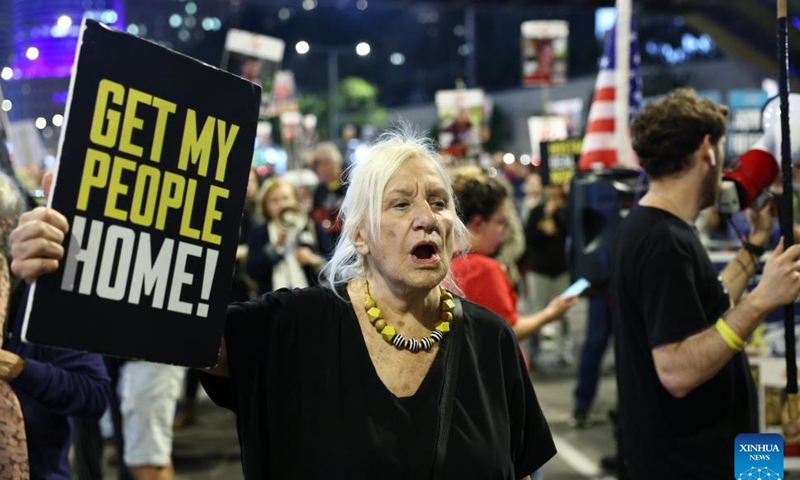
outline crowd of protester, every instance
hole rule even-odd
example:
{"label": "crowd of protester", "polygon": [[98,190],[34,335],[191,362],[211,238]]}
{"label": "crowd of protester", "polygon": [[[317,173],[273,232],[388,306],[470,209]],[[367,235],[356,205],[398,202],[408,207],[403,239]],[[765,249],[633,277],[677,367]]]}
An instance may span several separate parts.
{"label": "crowd of protester", "polygon": [[[11,251],[8,239],[22,212],[33,209],[38,200],[30,183],[39,181],[46,197],[51,177],[27,171],[21,183],[3,146],[0,142],[0,313],[8,312],[0,321],[5,326],[0,356],[0,422],[8,432],[15,431],[16,449],[0,448],[0,477],[5,478],[77,478],[83,480],[102,479],[105,445],[99,426],[103,413],[112,426],[112,443],[120,480],[175,479],[172,447],[174,430],[189,427],[197,421],[198,375],[194,370],[135,360],[121,360],[92,354],[62,351],[20,343],[19,337],[25,301],[25,282],[10,271]],[[491,311],[508,324],[526,375],[549,361],[543,350],[549,349],[559,368],[577,369],[570,426],[578,429],[587,428],[601,373],[604,354],[610,342],[612,301],[605,285],[595,289],[586,303],[586,320],[577,322],[571,309],[579,299],[560,295],[571,281],[567,250],[569,243],[569,184],[553,184],[533,166],[464,162],[451,158],[445,161],[448,191],[452,187],[456,230],[462,226],[469,239],[464,245],[454,245],[445,287],[452,292]],[[328,285],[336,296],[350,294],[330,284],[341,262],[342,237],[365,235],[351,230],[341,209],[358,209],[347,203],[352,172],[360,172],[358,162],[334,142],[322,142],[307,151],[303,168],[281,175],[253,167],[250,174],[230,296],[231,302],[245,302],[263,295],[264,305],[291,301],[271,292]],[[733,229],[738,233],[751,228],[765,239],[762,244],[778,245],[778,241],[754,215],[722,225],[713,207],[700,216],[699,235],[707,247]],[[545,448],[535,456],[516,459],[515,468],[537,468],[552,454]],[[413,138],[378,147],[407,149],[425,157]],[[419,228],[435,231],[448,215],[432,220],[419,213]],[[525,425],[527,434],[549,438],[546,425]],[[396,177],[413,184],[414,173],[407,164],[398,168]],[[372,260],[375,245],[364,246],[355,241],[351,248]],[[657,192],[644,200],[667,211],[676,205],[660,201]],[[422,178],[426,188],[439,188],[438,172]],[[374,282],[391,277],[391,271],[372,278],[365,259],[363,275]],[[396,346],[414,351],[424,344],[401,340]],[[535,396],[524,399],[527,413],[538,411]],[[241,393],[241,372],[230,376],[234,391]],[[367,283],[363,286],[367,311],[374,294]],[[259,471],[263,466],[245,462],[245,471]],[[265,448],[244,441],[240,424],[242,448]],[[586,325],[586,335],[577,335],[575,324]],[[436,216],[451,207],[433,205]],[[243,415],[242,405],[226,405]],[[710,143],[712,161],[718,137]],[[533,479],[541,478],[541,471],[529,471]],[[442,289],[441,303],[451,294]],[[58,220],[46,220],[62,230]],[[576,337],[586,341],[576,346]]]}

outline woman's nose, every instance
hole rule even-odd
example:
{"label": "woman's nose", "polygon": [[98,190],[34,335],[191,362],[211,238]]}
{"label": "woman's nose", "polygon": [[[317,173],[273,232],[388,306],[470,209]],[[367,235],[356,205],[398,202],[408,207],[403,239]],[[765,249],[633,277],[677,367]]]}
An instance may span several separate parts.
{"label": "woman's nose", "polygon": [[427,202],[422,201],[418,202],[415,202],[413,220],[413,227],[416,229],[423,229],[427,231],[433,230],[436,224],[436,217],[430,205]]}

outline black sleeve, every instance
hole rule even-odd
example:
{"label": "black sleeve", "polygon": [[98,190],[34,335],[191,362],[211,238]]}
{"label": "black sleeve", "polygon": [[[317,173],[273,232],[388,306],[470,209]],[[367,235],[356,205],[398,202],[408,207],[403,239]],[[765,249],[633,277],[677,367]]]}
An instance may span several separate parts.
{"label": "black sleeve", "polygon": [[506,362],[508,374],[507,390],[508,394],[511,433],[511,453],[515,469],[516,478],[522,478],[535,472],[557,453],[548,424],[541,410],[516,339],[512,338],[513,342],[504,346],[506,351],[513,353]]}
{"label": "black sleeve", "polygon": [[705,310],[698,292],[697,284],[691,259],[676,248],[660,248],[658,252],[641,259],[638,263],[639,274],[638,281],[642,310],[641,315],[644,320],[649,346],[653,348],[662,345],[680,341],[708,327]]}
{"label": "black sleeve", "polygon": [[202,370],[197,370],[198,377],[201,385],[213,402],[219,406],[237,413],[238,410],[231,380],[229,377],[223,377],[216,375],[210,374]]}
{"label": "black sleeve", "polygon": [[268,342],[268,325],[279,302],[275,294],[269,293],[246,302],[232,304],[228,307],[224,335],[226,345],[229,377],[222,377],[198,371],[201,383],[211,399],[219,406],[238,412],[238,399],[247,398],[250,393],[249,389],[257,380],[257,375],[266,352],[265,346]]}

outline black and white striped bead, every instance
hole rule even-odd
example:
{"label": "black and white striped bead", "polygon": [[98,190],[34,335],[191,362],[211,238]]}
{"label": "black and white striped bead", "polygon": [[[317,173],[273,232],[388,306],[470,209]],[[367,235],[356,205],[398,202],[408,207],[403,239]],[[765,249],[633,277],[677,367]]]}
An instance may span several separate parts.
{"label": "black and white striped bead", "polygon": [[429,351],[433,345],[432,341],[428,338],[424,337],[420,339],[420,341],[421,349],[425,351]]}
{"label": "black and white striped bead", "polygon": [[433,330],[431,333],[430,337],[433,341],[437,342],[441,342],[443,338],[443,335],[441,331],[437,330]]}
{"label": "black and white striped bead", "polygon": [[406,342],[406,349],[413,353],[417,352],[419,348],[419,343],[417,339],[413,338],[409,338]]}
{"label": "black and white striped bead", "polygon": [[397,333],[392,340],[392,344],[396,347],[399,348],[403,348],[405,343],[405,339],[403,335],[399,333]]}

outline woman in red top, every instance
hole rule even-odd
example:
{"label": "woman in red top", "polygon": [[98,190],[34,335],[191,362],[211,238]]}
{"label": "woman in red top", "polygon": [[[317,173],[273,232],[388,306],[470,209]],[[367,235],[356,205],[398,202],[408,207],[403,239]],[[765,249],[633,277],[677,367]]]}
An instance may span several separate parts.
{"label": "woman in red top", "polygon": [[459,215],[470,231],[471,237],[471,250],[455,256],[451,264],[451,272],[464,297],[502,316],[511,326],[519,341],[533,334],[546,324],[562,317],[565,312],[577,303],[577,297],[555,297],[543,310],[531,315],[519,316],[517,310],[517,295],[503,267],[491,257],[496,253],[506,233],[509,215],[513,214],[507,203],[508,191],[499,181],[484,176],[469,173],[454,175],[453,188],[458,200]]}

